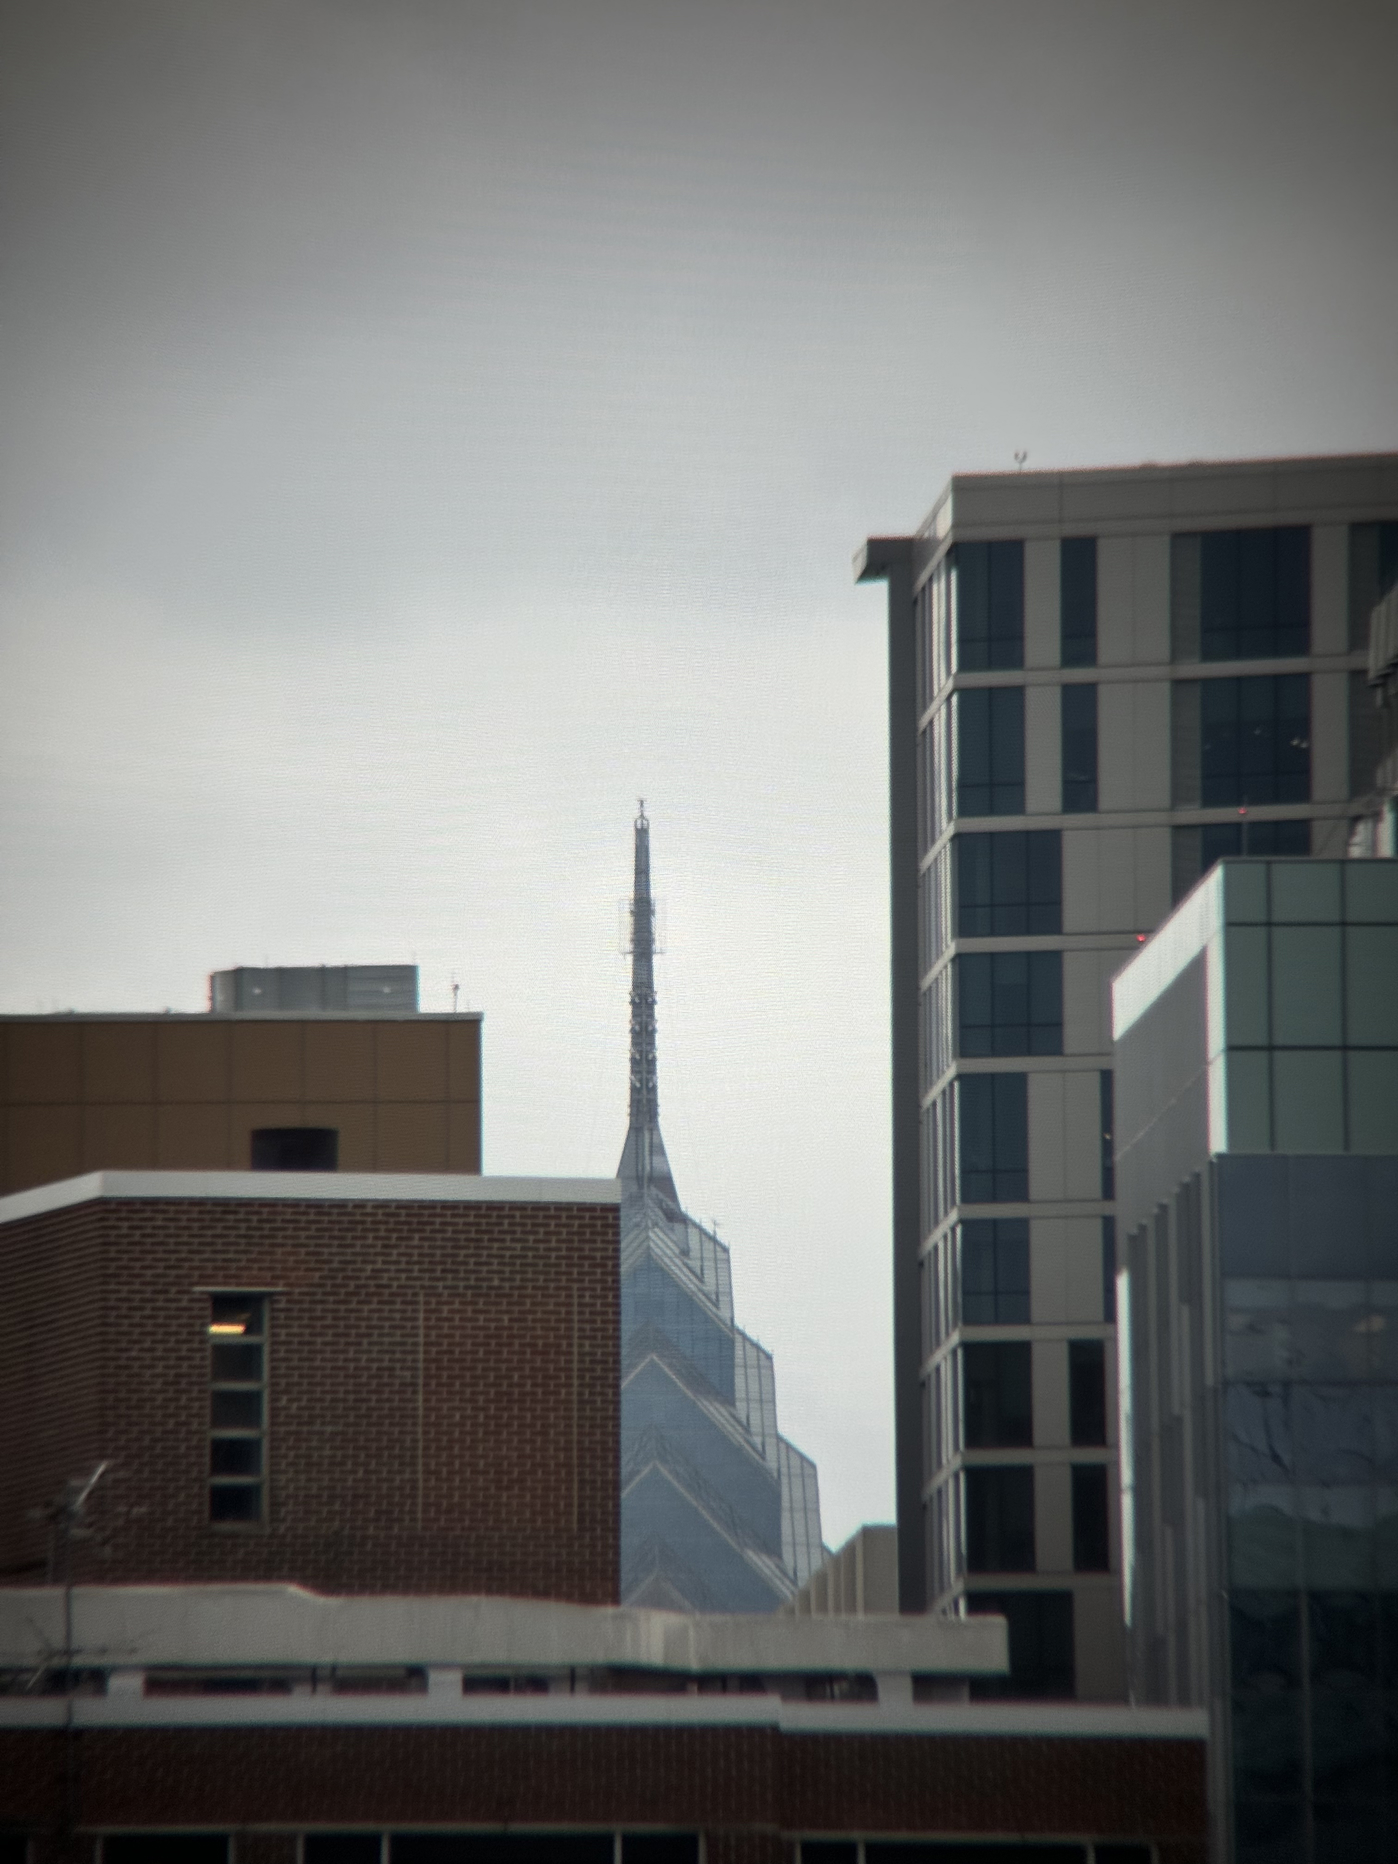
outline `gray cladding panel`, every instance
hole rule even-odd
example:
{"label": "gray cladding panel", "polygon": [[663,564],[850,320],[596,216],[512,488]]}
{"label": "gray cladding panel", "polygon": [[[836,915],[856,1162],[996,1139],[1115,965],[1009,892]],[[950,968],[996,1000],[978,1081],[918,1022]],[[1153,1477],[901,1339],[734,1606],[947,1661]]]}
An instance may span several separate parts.
{"label": "gray cladding panel", "polygon": [[1118,1211],[1120,1224],[1128,1231],[1145,1219],[1185,1178],[1202,1169],[1208,1155],[1207,1095],[1205,1044],[1205,958],[1199,954],[1116,1044],[1114,1081]]}

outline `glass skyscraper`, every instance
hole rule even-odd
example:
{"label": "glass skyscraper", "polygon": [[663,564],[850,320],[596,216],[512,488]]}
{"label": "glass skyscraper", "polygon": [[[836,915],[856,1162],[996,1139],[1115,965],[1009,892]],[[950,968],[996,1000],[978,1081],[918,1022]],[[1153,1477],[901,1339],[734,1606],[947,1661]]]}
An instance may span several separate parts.
{"label": "glass skyscraper", "polygon": [[1209,1707],[1213,1854],[1223,1864],[1391,1864],[1398,1855],[1398,862],[1228,861],[1200,883],[1114,984],[1118,1199],[1125,1263],[1119,1279],[1123,1535],[1130,1677],[1137,1701]]}
{"label": "glass skyscraper", "polygon": [[683,1212],[658,1124],[655,974],[655,917],[650,881],[649,824],[643,810],[636,820],[631,930],[630,1122],[621,1160],[622,1442],[622,1602],[695,1612],[765,1612],[780,1606],[823,1559],[816,1466],[777,1431],[773,1358],[734,1321],[728,1249],[713,1232]]}

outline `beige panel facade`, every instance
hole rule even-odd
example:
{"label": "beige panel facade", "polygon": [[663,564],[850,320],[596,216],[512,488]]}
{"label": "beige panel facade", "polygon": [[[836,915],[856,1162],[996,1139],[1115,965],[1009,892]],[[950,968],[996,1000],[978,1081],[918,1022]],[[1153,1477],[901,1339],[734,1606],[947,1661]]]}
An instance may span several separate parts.
{"label": "beige panel facade", "polygon": [[[932,939],[936,968],[970,952],[1062,952],[1062,1056],[1004,1049],[951,1063],[960,1079],[987,1069],[1022,1075],[1027,1118],[1028,1186],[979,1192],[986,1203],[924,1205],[916,1238],[900,1227],[894,1263],[969,1246],[969,1226],[1028,1224],[1036,1426],[1033,1450],[980,1448],[924,1464],[907,1392],[945,1375],[966,1326],[974,1337],[1024,1338],[1019,1311],[948,1328],[932,1352],[915,1359],[911,1331],[898,1335],[900,1571],[905,1577],[920,1557],[930,1607],[984,1589],[1072,1589],[1077,1693],[1088,1698],[1119,1695],[1124,1685],[1118,1583],[1112,1575],[1073,1572],[1063,1542],[1071,1512],[1067,1461],[1109,1461],[1112,1561],[1119,1563],[1113,1412],[1108,1410],[1109,1446],[1062,1448],[1069,1337],[1105,1340],[1110,1391],[1116,1369],[1109,1278],[1114,1208],[1103,1163],[1102,1074],[1112,1068],[1106,983],[1238,827],[1243,804],[1250,828],[1280,822],[1315,854],[1343,854],[1368,751],[1351,745],[1357,716],[1350,685],[1362,678],[1367,614],[1357,615],[1353,588],[1369,529],[1398,517],[1398,454],[1351,460],[1272,461],[954,478],[909,547],[911,593],[942,571],[942,554],[973,542],[1022,544],[1025,594],[1023,672],[954,667],[931,703],[935,711],[959,689],[1020,684],[1025,708],[1023,816],[951,818],[917,850],[925,894],[942,916]],[[1309,650],[1291,657],[1224,660],[1217,625],[1220,558],[1205,533],[1305,526],[1310,546]],[[1206,767],[1211,793],[1228,789],[1218,683],[1301,675],[1310,681],[1309,787],[1286,802],[1204,802]],[[953,885],[956,837],[1020,836],[1026,829],[1059,833],[1061,928],[959,934]],[[964,1467],[991,1460],[1034,1462],[1037,1552],[1033,1573],[969,1574],[959,1562],[949,1496]],[[1061,692],[1067,683],[1096,685],[1097,795],[1092,812],[1062,814]],[[1059,568],[1063,539],[1096,539],[1096,636],[1061,666]],[[946,1130],[926,1116],[940,1080],[923,1097],[921,1128],[896,1142],[922,1171]],[[895,1044],[911,999],[895,984]],[[910,819],[915,799],[894,788],[894,805]],[[932,605],[914,607],[918,626],[931,626]],[[911,1277],[894,1299],[910,1306]]]}
{"label": "beige panel facade", "polygon": [[331,1126],[339,1133],[339,1167],[344,1170],[478,1173],[481,1167],[480,1018],[475,1016],[284,1016],[61,1016],[0,1018],[0,1195],[100,1169],[248,1169],[252,1134],[259,1127]]}
{"label": "beige panel facade", "polygon": [[1025,667],[1051,669],[1058,666],[1060,658],[1060,616],[1059,549],[1055,540],[1031,540],[1025,546],[1024,591]]}
{"label": "beige panel facade", "polygon": [[1028,687],[1025,697],[1025,808],[1029,815],[1057,815],[1061,808],[1061,718],[1057,686],[1040,685]]}

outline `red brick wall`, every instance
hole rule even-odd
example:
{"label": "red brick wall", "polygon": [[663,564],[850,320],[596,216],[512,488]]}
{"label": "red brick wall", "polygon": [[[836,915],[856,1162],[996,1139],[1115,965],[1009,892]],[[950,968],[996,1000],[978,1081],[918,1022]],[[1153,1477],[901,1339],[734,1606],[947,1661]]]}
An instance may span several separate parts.
{"label": "red brick wall", "polygon": [[[87,1730],[78,1739],[74,1823],[86,1827],[376,1825],[677,1826],[709,1833],[711,1858],[775,1861],[782,1835],[852,1833],[1068,1836],[1157,1840],[1172,1864],[1204,1864],[1204,1743],[1074,1738],[786,1735],[771,1729],[439,1728]],[[63,1772],[60,1734],[0,1732],[0,1792],[14,1817],[50,1828]]]}
{"label": "red brick wall", "polygon": [[50,1544],[49,1528],[34,1516],[54,1500],[68,1478],[90,1473],[103,1454],[102,1325],[100,1211],[91,1203],[44,1221],[0,1228],[0,1414],[5,1443],[0,1458],[0,1585],[44,1581]]}
{"label": "red brick wall", "polygon": [[[43,1555],[43,1531],[25,1515],[102,1457],[114,1465],[91,1503],[96,1538],[75,1548],[74,1575],[102,1582],[290,1581],[328,1592],[482,1591],[612,1604],[617,1598],[619,1491],[617,1210],[612,1206],[107,1199],[0,1227],[0,1408],[20,1452],[6,1459],[0,1546],[11,1570]],[[262,1529],[213,1528],[207,1523],[208,1288],[271,1291],[268,1366],[268,1525]]]}

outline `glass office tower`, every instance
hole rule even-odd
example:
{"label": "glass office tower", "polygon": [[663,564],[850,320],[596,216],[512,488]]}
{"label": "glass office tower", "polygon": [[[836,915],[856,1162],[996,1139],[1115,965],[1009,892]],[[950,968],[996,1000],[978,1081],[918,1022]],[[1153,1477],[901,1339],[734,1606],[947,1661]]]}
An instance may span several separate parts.
{"label": "glass office tower", "polygon": [[1209,1707],[1213,1854],[1224,1864],[1390,1864],[1398,1855],[1398,862],[1226,861],[1198,886],[1114,983],[1118,1205],[1123,1245],[1118,1304],[1122,1337],[1122,1489],[1130,1675],[1137,1700]]}
{"label": "glass office tower", "polygon": [[621,1182],[622,1416],[622,1602],[684,1611],[759,1612],[776,1609],[807,1579],[823,1559],[816,1466],[777,1432],[773,1358],[734,1321],[728,1248],[681,1208],[659,1128],[654,967],[655,923],[650,881],[649,824],[643,810],[635,824],[631,1010],[630,1121],[618,1173]]}
{"label": "glass office tower", "polygon": [[1006,1611],[1014,1692],[1104,1699],[1126,1687],[1119,1582],[1113,1288],[1117,1209],[1113,1164],[1114,1097],[1108,980],[1215,861],[1230,854],[1342,856],[1377,763],[1382,721],[1367,682],[1370,615],[1398,570],[1398,455],[955,476],[915,535],[868,539],[856,573],[888,585],[894,1349],[900,1606],[905,1610]]}

